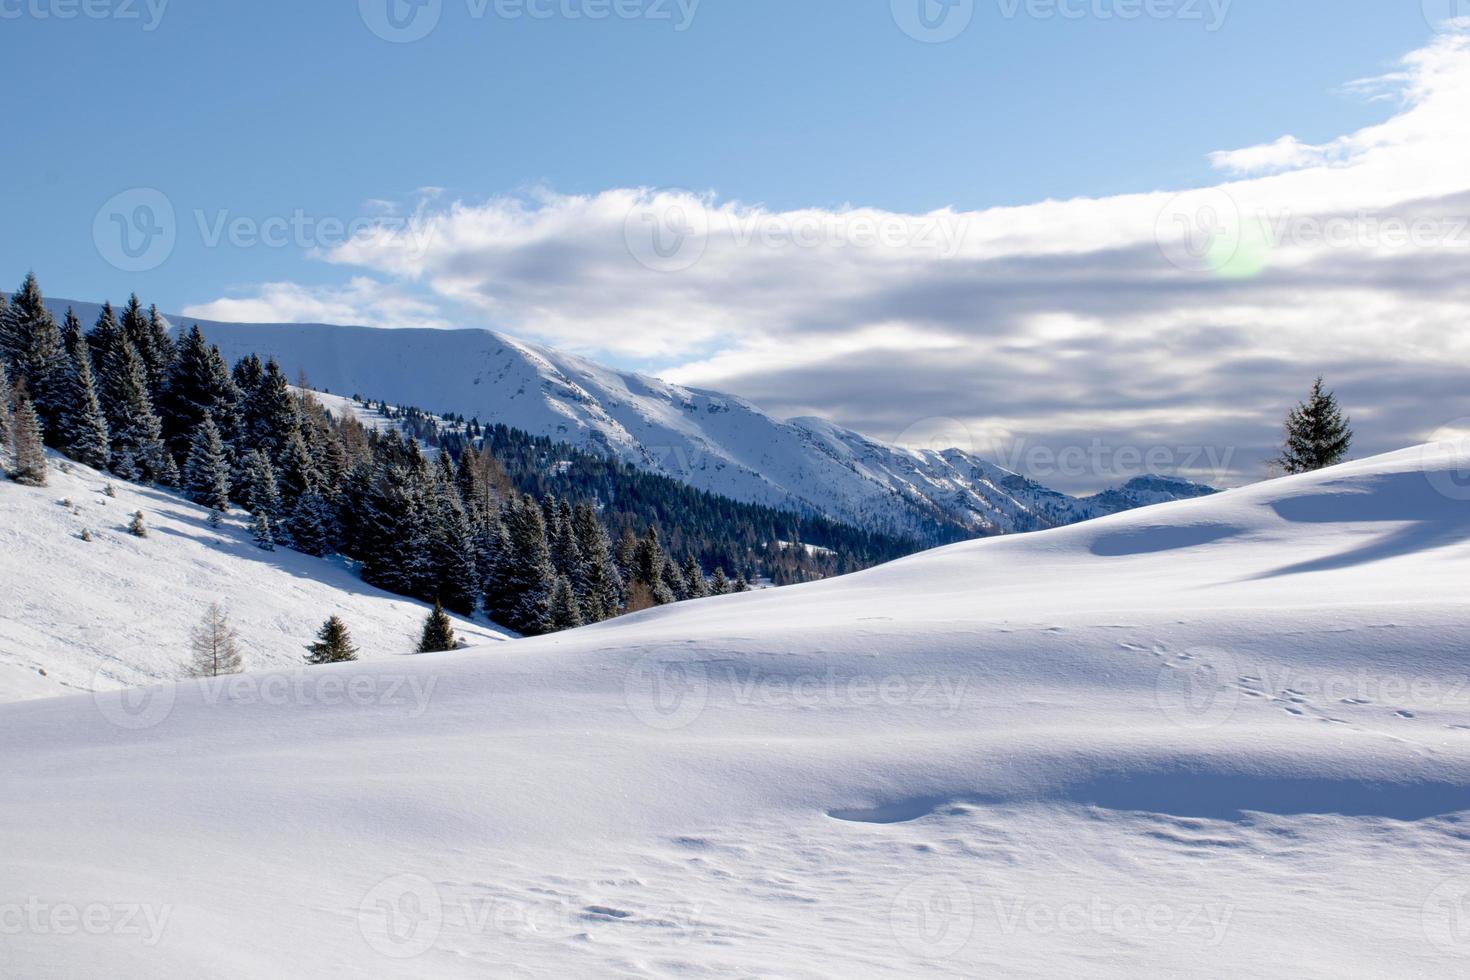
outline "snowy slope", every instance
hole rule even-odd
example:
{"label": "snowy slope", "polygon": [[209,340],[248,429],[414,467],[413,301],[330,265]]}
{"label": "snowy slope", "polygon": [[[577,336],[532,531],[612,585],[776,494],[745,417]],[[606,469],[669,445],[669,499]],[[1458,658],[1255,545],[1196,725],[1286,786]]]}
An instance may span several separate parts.
{"label": "snowy slope", "polygon": [[[1125,491],[1083,500],[1055,492],[968,453],[909,450],[874,441],[819,419],[778,420],[738,397],[679,386],[482,330],[391,330],[311,324],[232,324],[174,318],[176,323],[197,323],[231,361],[252,352],[276,358],[293,381],[303,371],[312,387],[493,422],[612,454],[641,467],[738,500],[821,514],[869,529],[923,536],[933,531],[936,520],[947,519],[974,530],[1018,531],[1065,524],[1137,505]],[[1180,480],[1159,482],[1178,488],[1170,497],[1193,496],[1209,489]],[[96,306],[53,299],[52,307],[74,306],[85,323],[95,319]]]}
{"label": "snowy slope", "polygon": [[[664,608],[561,635],[436,656],[316,670],[311,682],[435,684],[431,706],[416,716],[396,703],[347,709],[306,694],[289,706],[222,702],[194,683],[152,690],[149,726],[119,727],[119,694],[0,705],[0,906],[44,910],[5,937],[3,976],[747,977],[1456,978],[1470,962],[1464,867],[1470,855],[1470,554],[1469,449],[1434,446],[1046,532],[965,543],[836,580]],[[93,907],[94,928],[69,934],[48,913]]]}
{"label": "snowy slope", "polygon": [[[124,687],[174,678],[188,657],[188,635],[212,601],[224,604],[241,637],[247,669],[281,668],[299,664],[322,621],[335,612],[348,624],[363,657],[377,659],[413,652],[427,609],[419,603],[367,586],[339,562],[308,557],[283,548],[268,553],[254,546],[243,511],[231,514],[218,530],[207,526],[208,511],[167,492],[112,480],[115,498],[101,492],[110,479],[77,463],[63,474],[54,455],[47,488],[31,488],[0,480],[0,701]],[[495,627],[459,620],[456,629],[469,643],[493,642],[505,635]],[[143,510],[150,537],[140,540],[126,532],[132,513]],[[89,543],[78,536],[85,527],[94,537]]]}

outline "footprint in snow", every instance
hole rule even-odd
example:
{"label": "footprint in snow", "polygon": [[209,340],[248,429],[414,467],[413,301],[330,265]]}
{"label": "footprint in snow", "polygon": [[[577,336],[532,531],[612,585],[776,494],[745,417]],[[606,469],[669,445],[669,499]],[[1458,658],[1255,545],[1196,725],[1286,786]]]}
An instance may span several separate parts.
{"label": "footprint in snow", "polygon": [[1409,719],[1413,719],[1417,716],[1413,712],[1406,710],[1398,710],[1394,714],[1400,718]]}

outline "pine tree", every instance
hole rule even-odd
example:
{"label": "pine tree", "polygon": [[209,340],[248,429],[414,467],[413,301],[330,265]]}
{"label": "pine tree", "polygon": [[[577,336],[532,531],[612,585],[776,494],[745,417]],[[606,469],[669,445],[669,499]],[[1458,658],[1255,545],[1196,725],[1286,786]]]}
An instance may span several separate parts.
{"label": "pine tree", "polygon": [[11,473],[12,479],[25,485],[37,487],[45,486],[47,481],[47,461],[43,444],[42,425],[32,404],[27,398],[20,398],[17,404],[12,431],[12,438],[14,467]]}
{"label": "pine tree", "polygon": [[557,579],[551,564],[541,507],[530,497],[522,495],[512,499],[505,510],[504,519],[508,537],[508,546],[497,575],[502,593],[495,595],[497,620],[510,628],[527,635],[537,635],[552,630],[551,607]]}
{"label": "pine tree", "polygon": [[242,504],[255,514],[264,514],[272,524],[279,519],[281,504],[277,482],[270,458],[262,451],[258,450],[250,454],[243,484]]}
{"label": "pine tree", "polygon": [[140,509],[133,514],[127,531],[134,536],[140,538],[148,538],[148,533],[143,512]]}
{"label": "pine tree", "polygon": [[193,501],[218,511],[227,511],[230,503],[230,466],[222,440],[210,414],[206,413],[195,431],[183,478],[183,488]]}
{"label": "pine tree", "polygon": [[158,400],[158,410],[163,420],[163,433],[167,447],[176,460],[184,461],[189,451],[193,432],[206,415],[212,416],[227,449],[239,438],[239,392],[217,347],[208,347],[200,330],[196,324],[183,338],[177,348],[164,392]]}
{"label": "pine tree", "polygon": [[710,590],[710,595],[725,595],[731,593],[731,584],[723,566],[717,567],[712,579]]}
{"label": "pine tree", "polygon": [[457,643],[452,624],[441,603],[436,600],[434,608],[427,617],[417,652],[422,653],[442,652],[456,649]]}
{"label": "pine tree", "polygon": [[1317,377],[1307,402],[1302,402],[1288,414],[1285,425],[1286,436],[1282,454],[1276,461],[1288,474],[1297,474],[1316,470],[1342,462],[1345,458],[1353,438],[1348,419],[1344,417],[1332,392],[1325,389],[1323,378]]}
{"label": "pine tree", "polygon": [[295,550],[313,556],[322,556],[331,553],[334,536],[332,516],[328,505],[320,493],[312,490],[299,496],[286,521],[286,529],[291,547]]}
{"label": "pine tree", "polygon": [[665,569],[667,561],[656,526],[650,525],[643,537],[639,539],[634,561],[634,581],[644,586],[654,604],[662,605],[674,602],[677,598],[666,581]]}
{"label": "pine tree", "polygon": [[583,625],[583,618],[569,579],[564,574],[557,577],[550,608],[551,629],[556,630],[565,630]]}
{"label": "pine tree", "polygon": [[6,313],[6,351],[17,384],[23,382],[49,444],[60,445],[66,401],[67,362],[60,329],[46,305],[34,274],[28,274],[9,304]]}
{"label": "pine tree", "polygon": [[442,597],[445,605],[456,613],[467,616],[473,614],[478,593],[478,567],[473,530],[455,485],[452,472],[447,475],[441,470],[435,489],[438,498],[435,509],[436,523],[431,546],[433,566],[436,574],[436,595]]}
{"label": "pine tree", "polygon": [[256,545],[264,551],[275,551],[275,543],[271,519],[265,510],[256,510],[253,516],[252,527],[252,536]]}
{"label": "pine tree", "polygon": [[686,582],[688,598],[693,599],[706,597],[710,593],[701,567],[696,557],[691,553],[686,558],[683,571],[683,575]]}
{"label": "pine tree", "polygon": [[[13,414],[14,394],[10,384],[6,366],[0,362],[0,454],[9,450],[13,437],[13,430],[14,418]],[[0,456],[0,471],[3,471],[3,455]],[[3,312],[3,305],[0,305],[0,312]],[[0,300],[3,300],[3,294],[0,294]]]}
{"label": "pine tree", "polygon": [[237,634],[230,624],[224,611],[218,603],[212,603],[201,621],[191,633],[191,646],[192,658],[186,669],[188,675],[194,677],[211,677],[239,673],[243,667]]}
{"label": "pine tree", "polygon": [[[278,363],[273,358],[266,365],[258,380],[248,390],[242,384],[242,443],[247,450],[261,449],[265,451],[279,467],[282,463],[280,456],[293,434],[299,434],[300,424],[296,401],[291,395],[287,380]],[[243,371],[237,366],[237,375],[243,374],[248,385],[256,367],[247,363]]]}
{"label": "pine tree", "polygon": [[79,462],[97,469],[106,469],[110,456],[110,437],[94,379],[90,347],[74,312],[68,308],[63,331],[63,340],[67,355],[65,408],[59,445],[66,454]]}
{"label": "pine tree", "polygon": [[572,521],[581,562],[579,570],[571,580],[585,619],[592,623],[617,616],[623,601],[624,582],[612,554],[611,542],[606,529],[598,518],[591,504],[583,502],[574,509]]}
{"label": "pine tree", "polygon": [[353,661],[357,659],[358,650],[352,643],[347,628],[339,617],[331,615],[318,632],[316,642],[307,647],[309,654],[306,660],[308,664],[318,665]]}
{"label": "pine tree", "polygon": [[737,579],[732,587],[732,593],[745,593],[751,591],[750,585],[745,575],[741,574]]}
{"label": "pine tree", "polygon": [[106,345],[101,370],[104,395],[102,401],[110,430],[114,472],[126,479],[138,479],[168,485],[177,484],[177,467],[164,447],[161,437],[161,422],[154,410],[149,392],[147,374],[140,356],[126,336],[112,336],[112,328],[100,324],[93,336],[103,335]]}
{"label": "pine tree", "polygon": [[137,353],[143,365],[149,397],[155,401],[160,398],[166,385],[174,351],[167,330],[155,307],[145,312],[136,294],[131,294],[121,317],[122,332]]}

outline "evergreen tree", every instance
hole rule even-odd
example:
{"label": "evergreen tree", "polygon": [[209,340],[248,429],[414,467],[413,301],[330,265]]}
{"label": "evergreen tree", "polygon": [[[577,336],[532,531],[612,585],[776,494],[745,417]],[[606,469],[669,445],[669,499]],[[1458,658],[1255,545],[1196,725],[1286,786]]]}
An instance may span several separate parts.
{"label": "evergreen tree", "polygon": [[212,603],[201,621],[191,633],[191,659],[186,669],[188,675],[194,677],[211,677],[239,673],[243,667],[237,634],[230,624],[224,611],[218,603]]}
{"label": "evergreen tree", "polygon": [[141,538],[148,538],[148,533],[143,512],[140,509],[133,514],[128,527],[128,532],[134,536]]}
{"label": "evergreen tree", "polygon": [[281,504],[275,472],[268,456],[262,451],[257,450],[249,455],[243,486],[242,502],[252,513],[263,514],[273,523],[280,518]]}
{"label": "evergreen tree", "polygon": [[583,618],[570,581],[565,575],[557,575],[556,582],[549,612],[552,630],[565,630],[583,625]]}
{"label": "evergreen tree", "polygon": [[709,589],[698,561],[692,553],[686,557],[683,573],[687,588],[687,597],[691,599],[706,597],[709,593]]}
{"label": "evergreen tree", "polygon": [[261,449],[271,456],[273,463],[281,465],[280,453],[284,450],[293,434],[299,434],[299,420],[296,401],[291,395],[287,380],[278,363],[273,358],[266,365],[257,382],[252,383],[255,366],[247,363],[243,371],[237,366],[237,381],[242,373],[249,388],[242,384],[242,443],[247,450]]}
{"label": "evergreen tree", "polygon": [[252,536],[256,545],[264,551],[275,551],[275,543],[271,519],[264,509],[255,511],[252,522]]}
{"label": "evergreen tree", "polygon": [[43,444],[42,424],[31,402],[24,397],[17,401],[12,429],[12,439],[14,466],[10,478],[25,485],[37,487],[45,486],[47,481],[47,461]]}
{"label": "evergreen tree", "polygon": [[[13,412],[14,394],[10,384],[6,366],[0,362],[0,455],[10,448],[13,437],[13,429],[14,419]],[[3,470],[3,456],[0,456],[0,470]],[[0,313],[3,313],[3,305],[0,305]],[[3,300],[3,294],[0,294],[0,300]]]}
{"label": "evergreen tree", "polygon": [[68,308],[63,329],[63,341],[67,356],[67,371],[65,383],[65,402],[59,446],[71,458],[97,469],[106,469],[110,456],[110,437],[94,379],[90,349],[80,323],[72,310]]}
{"label": "evergreen tree", "polygon": [[710,595],[725,595],[731,593],[731,584],[725,571],[723,566],[717,567],[712,579],[710,590]]}
{"label": "evergreen tree", "polygon": [[229,507],[230,467],[223,442],[211,416],[206,413],[195,431],[183,478],[183,488],[193,501],[218,511],[227,511]]}
{"label": "evergreen tree", "polygon": [[323,556],[331,551],[334,538],[332,514],[328,505],[319,492],[312,490],[299,496],[286,521],[286,529],[291,547],[302,553],[315,556]]}
{"label": "evergreen tree", "polygon": [[167,384],[158,402],[158,409],[163,421],[163,433],[167,447],[177,461],[186,459],[191,447],[192,434],[206,415],[211,416],[228,450],[239,437],[239,392],[217,347],[208,347],[200,330],[196,324],[182,339],[173,358]]}
{"label": "evergreen tree", "polygon": [[650,525],[638,543],[634,559],[634,582],[645,587],[653,604],[661,605],[674,602],[677,598],[667,583],[665,572],[667,561],[656,526]]}
{"label": "evergreen tree", "polygon": [[17,383],[23,382],[50,445],[60,445],[66,401],[67,362],[60,329],[46,305],[34,274],[28,274],[8,305],[5,331],[8,360]]}
{"label": "evergreen tree", "polygon": [[136,294],[131,294],[122,314],[120,326],[125,337],[137,353],[143,365],[149,396],[156,402],[161,396],[166,385],[173,355],[173,344],[156,310],[145,311]]}
{"label": "evergreen tree", "polygon": [[498,573],[502,593],[494,597],[498,621],[522,634],[537,635],[552,630],[551,606],[556,586],[556,577],[551,564],[541,507],[531,497],[523,495],[512,499],[505,511],[504,519],[508,537],[508,547]]}
{"label": "evergreen tree", "polygon": [[467,616],[473,614],[478,593],[479,572],[473,530],[454,483],[452,471],[447,477],[441,469],[435,489],[438,499],[434,509],[436,521],[431,544],[433,565],[436,578],[437,596],[442,597],[445,605],[456,613]]}
{"label": "evergreen tree", "polygon": [[586,621],[596,622],[617,616],[622,604],[624,583],[612,554],[611,541],[605,528],[591,505],[584,502],[575,507],[572,520],[581,562],[580,567],[571,580]]}
{"label": "evergreen tree", "polygon": [[161,440],[161,423],[155,412],[149,395],[147,377],[141,360],[131,344],[124,339],[115,352],[108,370],[115,372],[105,379],[105,388],[110,391],[109,423],[114,472],[126,479],[136,479],[168,485],[177,484],[177,469]]}
{"label": "evergreen tree", "polygon": [[731,589],[732,593],[745,593],[751,591],[750,584],[743,573],[737,579]]}
{"label": "evergreen tree", "polygon": [[346,626],[338,616],[332,614],[318,632],[316,642],[307,647],[309,654],[305,661],[309,664],[316,665],[355,661],[358,651],[352,642]]}
{"label": "evergreen tree", "polygon": [[457,643],[451,620],[445,612],[442,604],[436,600],[434,608],[427,617],[417,652],[422,653],[442,652],[456,649]]}
{"label": "evergreen tree", "polygon": [[1309,472],[1340,463],[1345,459],[1353,437],[1348,418],[1344,417],[1332,392],[1325,389],[1323,379],[1318,377],[1307,400],[1289,412],[1285,423],[1286,435],[1282,455],[1275,461],[1289,474]]}

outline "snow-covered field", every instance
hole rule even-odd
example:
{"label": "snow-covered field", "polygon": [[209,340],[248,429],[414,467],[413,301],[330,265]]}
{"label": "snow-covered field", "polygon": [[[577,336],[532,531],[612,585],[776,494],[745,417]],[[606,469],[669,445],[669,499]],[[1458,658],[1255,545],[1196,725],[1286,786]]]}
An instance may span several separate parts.
{"label": "snow-covered field", "polygon": [[17,977],[585,977],[1465,977],[1470,957],[1470,452],[1441,445],[1046,532],[963,544],[836,580],[655,610],[566,634],[469,651],[279,674],[285,701],[253,697],[267,679],[247,680],[238,697],[200,683],[0,705],[0,974]]}
{"label": "snow-covered field", "polygon": [[[347,623],[363,658],[378,659],[413,652],[428,608],[421,604],[368,586],[339,562],[316,559],[282,548],[267,553],[254,545],[245,512],[235,511],[216,529],[207,525],[208,511],[169,493],[122,482],[75,463],[64,473],[53,455],[48,487],[30,488],[0,479],[0,701],[124,687],[176,678],[189,656],[189,635],[211,602],[221,602],[240,635],[247,669],[278,669],[301,663],[307,646],[326,617],[336,613]],[[456,619],[456,629],[467,642],[478,644],[500,640],[505,634],[491,625]],[[142,510],[150,536],[140,540],[126,531],[133,512]],[[84,529],[93,535],[91,542],[80,539]],[[115,497],[102,492],[111,483]]]}

